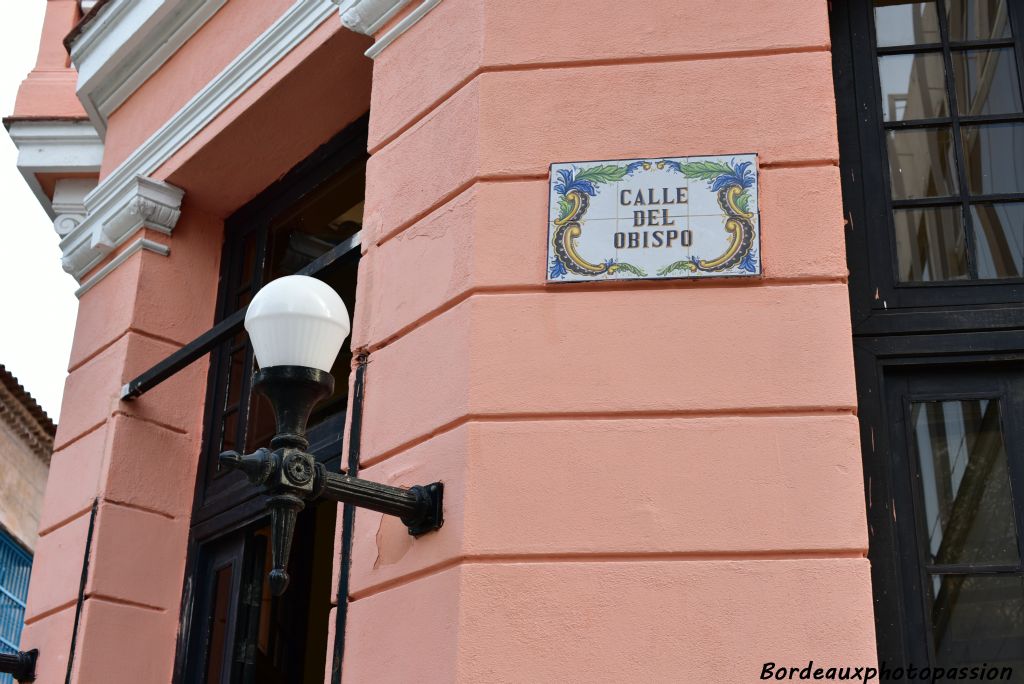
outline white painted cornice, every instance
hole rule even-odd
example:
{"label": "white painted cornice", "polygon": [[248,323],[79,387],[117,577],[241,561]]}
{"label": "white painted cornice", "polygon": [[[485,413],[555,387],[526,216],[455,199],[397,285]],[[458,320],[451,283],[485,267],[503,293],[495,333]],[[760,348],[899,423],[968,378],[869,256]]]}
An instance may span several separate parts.
{"label": "white painted cornice", "polygon": [[[157,169],[307,37],[336,10],[330,0],[296,0],[293,5],[119,165],[104,178],[97,187],[84,198],[87,217],[61,241],[64,268],[84,285],[82,278],[143,227],[170,234],[178,217],[182,191],[172,186],[149,178]],[[107,264],[85,281],[95,284],[96,277],[108,273]]]}
{"label": "white painted cornice", "polygon": [[103,145],[96,131],[88,121],[16,121],[10,124],[8,132],[18,151],[17,166],[43,208],[51,218],[56,218],[58,214],[35,174],[98,174],[103,157]]}
{"label": "white painted cornice", "polygon": [[[339,11],[342,23],[346,28],[365,35],[374,36],[390,20],[408,4],[411,0],[331,0],[339,5]],[[364,53],[367,57],[374,58],[397,38],[408,30],[428,13],[432,9],[439,4],[440,0],[421,0],[420,4],[399,20],[387,31],[377,38],[376,42]]]}
{"label": "white painted cornice", "polygon": [[74,38],[71,48],[71,58],[78,72],[77,94],[97,130],[105,135],[107,117],[119,106],[223,6],[226,0],[113,0]]}
{"label": "white painted cornice", "polygon": [[109,254],[144,228],[170,235],[179,217],[183,191],[166,183],[139,175],[121,187],[116,194],[104,198],[97,204],[95,191],[85,198],[86,218],[64,237],[60,244],[64,256],[62,262],[64,269],[82,283],[83,277]]}
{"label": "white painted cornice", "polygon": [[343,25],[350,30],[366,35],[374,35],[383,25],[408,4],[412,0],[335,0],[339,7],[340,17]]}

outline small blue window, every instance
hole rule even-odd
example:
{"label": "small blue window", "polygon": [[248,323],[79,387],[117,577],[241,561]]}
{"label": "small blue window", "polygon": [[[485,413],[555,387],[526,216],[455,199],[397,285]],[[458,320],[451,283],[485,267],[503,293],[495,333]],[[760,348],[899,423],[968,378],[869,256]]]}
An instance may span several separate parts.
{"label": "small blue window", "polygon": [[[17,652],[23,625],[32,559],[17,543],[6,534],[0,531],[0,652],[9,653]],[[0,674],[0,684],[14,684],[11,676],[7,674]]]}

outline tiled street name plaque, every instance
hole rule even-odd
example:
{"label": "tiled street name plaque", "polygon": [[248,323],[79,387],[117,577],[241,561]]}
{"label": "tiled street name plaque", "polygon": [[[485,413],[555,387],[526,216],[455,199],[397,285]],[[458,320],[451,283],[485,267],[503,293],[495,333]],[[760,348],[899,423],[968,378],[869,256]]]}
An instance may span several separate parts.
{"label": "tiled street name plaque", "polygon": [[753,154],[560,163],[551,165],[548,229],[548,282],[574,282],[614,279],[646,279],[757,276],[761,274],[758,199],[757,157]]}

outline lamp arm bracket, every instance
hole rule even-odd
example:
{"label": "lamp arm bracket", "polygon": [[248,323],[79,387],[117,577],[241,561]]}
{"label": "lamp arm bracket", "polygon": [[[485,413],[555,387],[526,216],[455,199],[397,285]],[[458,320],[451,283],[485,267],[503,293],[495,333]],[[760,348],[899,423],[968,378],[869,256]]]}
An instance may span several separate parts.
{"label": "lamp arm bracket", "polygon": [[267,494],[274,495],[289,493],[305,500],[325,498],[341,503],[350,504],[400,518],[411,534],[417,537],[440,528],[443,524],[443,483],[439,482],[407,488],[388,485],[329,471],[310,454],[294,448],[285,448],[272,451],[266,448],[261,448],[250,454],[241,455],[234,451],[220,453],[219,460],[221,467],[243,471],[253,484],[263,485]]}
{"label": "lamp arm bracket", "polygon": [[0,673],[7,673],[11,674],[13,678],[19,682],[33,682],[36,678],[36,663],[39,653],[38,649],[32,649],[28,651],[19,651],[15,653],[0,653]]}
{"label": "lamp arm bracket", "polygon": [[443,483],[439,482],[405,488],[388,485],[329,471],[321,464],[317,464],[317,489],[322,491],[321,496],[342,503],[350,504],[400,518],[413,536],[419,536],[438,529],[443,525]]}

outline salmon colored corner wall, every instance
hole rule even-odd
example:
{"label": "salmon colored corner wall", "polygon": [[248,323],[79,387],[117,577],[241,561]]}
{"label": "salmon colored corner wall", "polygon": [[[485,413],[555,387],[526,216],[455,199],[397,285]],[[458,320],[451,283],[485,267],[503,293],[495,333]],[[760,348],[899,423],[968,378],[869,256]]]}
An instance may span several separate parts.
{"label": "salmon colored corner wall", "polygon": [[[462,681],[756,681],[765,661],[805,664],[809,658],[859,666],[874,663],[875,651],[850,325],[827,12],[824,0],[716,4],[653,0],[636,13],[615,2],[537,4],[484,0],[445,0],[375,60],[365,225],[352,346],[369,351],[360,453],[365,477],[406,486],[439,479],[445,483],[445,526],[439,531],[413,540],[399,522],[363,510],[356,513],[343,676],[345,682]],[[546,285],[548,166],[555,161],[743,153],[758,153],[764,277],[740,281],[599,282],[570,285]]]}
{"label": "salmon colored corner wall", "polygon": [[[132,402],[119,401],[120,386],[208,330],[214,319],[224,218],[369,109],[371,62],[362,55],[369,41],[327,21],[285,57],[153,175],[185,189],[180,217],[170,237],[145,228],[139,235],[171,247],[167,257],[144,250],[135,253],[82,295],[62,409],[42,515],[40,539],[30,590],[22,648],[40,647],[39,683],[64,682],[93,504],[97,504],[71,679],[76,682],[171,682],[174,663],[188,538],[201,440],[208,362],[204,357]],[[173,64],[169,75],[202,63],[200,71],[231,57],[208,35],[190,46],[187,58]],[[166,92],[145,88],[134,105],[161,117],[174,110],[184,91]],[[130,125],[150,126],[139,109],[129,118],[111,122],[110,134],[122,125],[121,155],[129,155],[144,133],[131,134]],[[195,74],[180,83],[182,89],[201,86]]]}
{"label": "salmon colored corner wall", "polygon": [[[170,257],[140,250],[82,296],[62,408],[40,524],[40,536],[30,586],[21,648],[40,648],[37,682],[65,682],[84,558],[95,504],[88,572],[71,681],[149,682],[170,681],[181,598],[182,577],[200,441],[207,361],[198,361],[134,402],[119,402],[121,386],[204,331],[211,324],[219,267],[221,222],[186,205],[170,242]],[[143,231],[146,236],[167,242],[168,237]]]}
{"label": "salmon colored corner wall", "polygon": [[12,118],[23,119],[86,119],[86,114],[76,94],[77,74],[70,61],[62,40],[72,29],[81,17],[77,0],[46,0],[46,8],[36,65],[21,84],[16,99]]}

